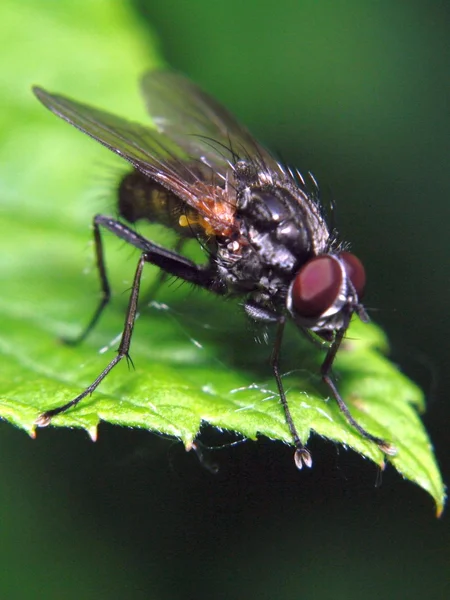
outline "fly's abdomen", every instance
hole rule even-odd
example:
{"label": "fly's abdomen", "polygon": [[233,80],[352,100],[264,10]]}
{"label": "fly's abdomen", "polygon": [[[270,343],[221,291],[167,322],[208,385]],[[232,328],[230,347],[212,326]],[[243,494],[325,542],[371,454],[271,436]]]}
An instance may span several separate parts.
{"label": "fly's abdomen", "polygon": [[137,171],[134,171],[124,177],[119,187],[119,214],[131,224],[144,219],[153,223],[157,223],[170,228],[185,237],[192,237],[203,236],[207,233],[204,221],[197,211],[188,205],[182,200],[164,187]]}

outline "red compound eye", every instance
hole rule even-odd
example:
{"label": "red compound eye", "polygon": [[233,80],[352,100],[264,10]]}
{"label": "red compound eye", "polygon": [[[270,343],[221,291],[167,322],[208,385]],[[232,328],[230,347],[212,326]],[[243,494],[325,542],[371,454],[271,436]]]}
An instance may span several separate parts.
{"label": "red compound eye", "polygon": [[360,260],[353,254],[349,252],[343,252],[339,254],[339,258],[343,263],[346,273],[357,293],[358,299],[361,299],[364,293],[366,280],[365,270]]}
{"label": "red compound eye", "polygon": [[[304,265],[295,278],[291,290],[291,298],[293,307],[299,316],[307,318],[318,318],[334,305],[338,298],[342,285],[343,275],[341,266],[336,258],[329,255],[324,255],[312,259]],[[344,258],[343,260],[346,270],[347,268]]]}

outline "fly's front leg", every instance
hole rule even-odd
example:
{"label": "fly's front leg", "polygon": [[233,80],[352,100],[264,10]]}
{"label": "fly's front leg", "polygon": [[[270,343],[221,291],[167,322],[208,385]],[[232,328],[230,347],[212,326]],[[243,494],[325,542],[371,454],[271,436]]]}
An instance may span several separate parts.
{"label": "fly's front leg", "polygon": [[100,225],[142,251],[134,277],[122,335],[117,355],[85,390],[75,398],[66,404],[43,413],[36,419],[36,424],[40,426],[47,426],[53,417],[66,411],[75,406],[84,398],[92,393],[115,366],[125,357],[129,360],[129,351],[137,310],[141,278],[144,265],[148,263],[158,266],[167,273],[199,286],[208,288],[217,293],[223,293],[222,287],[215,285],[215,272],[213,267],[201,267],[174,252],[164,249],[141,236],[124,224],[112,218],[97,215],[94,220],[94,230],[96,237],[97,255],[104,296],[88,328],[89,331],[98,319],[109,299],[109,286],[104,265],[103,254],[99,230]]}
{"label": "fly's front leg", "polygon": [[279,368],[279,364],[280,352],[284,330],[286,320],[285,315],[278,320],[278,327],[274,346],[271,358],[271,363],[278,389],[280,400],[285,414],[285,418],[290,432],[294,442],[295,448],[294,460],[298,469],[302,469],[303,465],[307,467],[312,467],[312,458],[310,453],[300,438],[293,420],[292,416],[286,396]]}
{"label": "fly's front leg", "polygon": [[397,451],[395,447],[390,443],[383,439],[375,436],[366,431],[354,418],[351,414],[348,408],[340,394],[332,377],[332,367],[337,353],[341,344],[347,328],[344,327],[337,332],[336,336],[327,353],[321,367],[321,372],[322,378],[329,388],[340,410],[343,414],[348,422],[361,436],[377,445],[383,453],[390,455],[395,455]]}

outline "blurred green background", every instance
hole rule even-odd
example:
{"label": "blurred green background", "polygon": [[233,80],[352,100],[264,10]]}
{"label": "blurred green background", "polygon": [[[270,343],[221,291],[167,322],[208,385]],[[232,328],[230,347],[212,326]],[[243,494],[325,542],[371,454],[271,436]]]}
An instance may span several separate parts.
{"label": "blurred green background", "polygon": [[[202,0],[185,3],[176,0],[121,2],[26,2],[5,1],[0,9],[2,39],[0,183],[2,222],[12,228],[18,211],[35,220],[34,195],[46,198],[40,171],[48,166],[48,211],[59,211],[62,226],[88,228],[91,213],[113,207],[112,194],[74,210],[55,193],[69,179],[73,194],[90,184],[101,188],[95,178],[99,171],[95,143],[83,145],[84,168],[70,168],[77,136],[55,119],[45,137],[39,124],[50,120],[28,92],[33,82],[118,111],[124,102],[139,118],[144,111],[136,90],[138,75],[155,62],[155,42],[164,60],[207,88],[245,122],[254,133],[290,163],[315,173],[326,197],[336,199],[339,229],[365,263],[369,278],[367,301],[372,317],[388,331],[394,359],[427,391],[428,409],[425,420],[446,480],[449,474],[448,429],[449,349],[450,251],[448,241],[450,180],[448,164],[450,153],[450,7],[445,3],[259,1],[215,3]],[[6,598],[231,598],[447,598],[450,592],[450,534],[447,515],[436,521],[430,497],[388,469],[376,489],[377,472],[371,464],[318,439],[312,441],[315,463],[310,473],[297,473],[288,448],[266,441],[238,446],[218,454],[222,469],[214,478],[179,446],[146,433],[102,426],[96,445],[80,432],[45,430],[34,441],[5,423],[1,427],[0,528],[2,568],[0,595]],[[66,152],[67,170],[51,170],[51,157]],[[29,243],[17,231],[17,254],[23,254]],[[11,244],[1,258],[5,270],[12,261]],[[70,259],[83,269],[88,252]],[[45,297],[46,290],[29,289],[29,296]],[[68,259],[61,244],[61,266]],[[5,227],[1,239],[12,238]]]}

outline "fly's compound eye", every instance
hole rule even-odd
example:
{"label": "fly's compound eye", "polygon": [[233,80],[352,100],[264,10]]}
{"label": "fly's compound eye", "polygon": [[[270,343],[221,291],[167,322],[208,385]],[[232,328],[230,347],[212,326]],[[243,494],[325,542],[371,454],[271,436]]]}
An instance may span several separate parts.
{"label": "fly's compound eye", "polygon": [[339,254],[339,258],[343,263],[347,276],[351,282],[355,290],[359,300],[361,299],[364,293],[366,281],[366,277],[365,270],[360,260],[353,254],[349,252],[343,252]]}
{"label": "fly's compound eye", "polygon": [[[342,267],[338,259],[330,255],[324,255],[309,260],[300,270],[297,274],[294,280],[290,291],[292,307],[299,316],[308,319],[316,319],[324,315],[331,309],[339,305],[339,296],[341,292],[344,276]],[[342,259],[346,270],[347,268],[344,258]]]}

